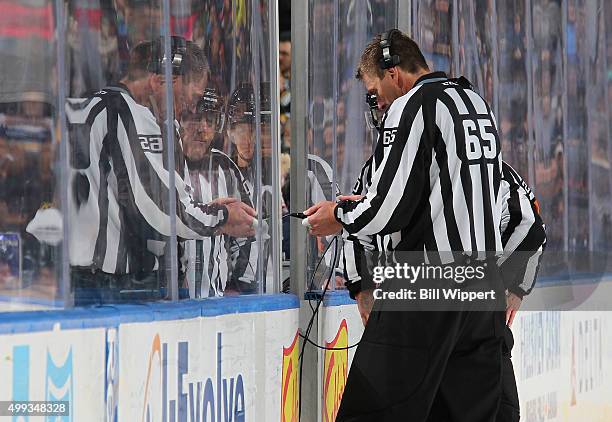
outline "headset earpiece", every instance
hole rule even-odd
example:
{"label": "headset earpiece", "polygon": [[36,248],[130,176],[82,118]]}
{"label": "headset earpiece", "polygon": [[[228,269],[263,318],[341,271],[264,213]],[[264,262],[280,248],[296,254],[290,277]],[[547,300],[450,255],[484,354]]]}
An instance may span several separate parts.
{"label": "headset earpiece", "polygon": [[[185,57],[187,48],[185,39],[179,36],[170,36],[171,46],[171,57],[170,61],[172,69],[172,74],[176,76],[184,74],[186,69]],[[153,41],[151,48],[151,56],[148,65],[148,71],[155,74],[163,74],[166,59],[164,52],[164,38],[162,37]]]}
{"label": "headset earpiece", "polygon": [[380,69],[388,69],[398,65],[400,62],[399,56],[395,54],[391,55],[391,49],[392,45],[391,38],[394,32],[400,32],[396,29],[392,29],[385,32],[381,35],[381,39],[379,44],[382,50],[382,57],[379,63]]}

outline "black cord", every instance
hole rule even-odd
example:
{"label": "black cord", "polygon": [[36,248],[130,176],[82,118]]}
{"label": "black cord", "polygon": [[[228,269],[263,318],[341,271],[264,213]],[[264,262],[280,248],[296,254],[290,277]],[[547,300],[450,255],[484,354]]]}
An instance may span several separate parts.
{"label": "black cord", "polygon": [[318,348],[323,350],[327,350],[338,351],[351,349],[358,346],[361,342],[358,342],[352,345],[344,347],[328,347],[319,345],[311,340],[307,338],[303,335],[299,334],[300,337],[304,339],[304,341],[305,341]]}
{"label": "black cord", "polygon": [[[321,295],[318,299],[312,315],[307,326],[305,334],[299,334],[304,340],[299,357],[300,364],[299,373],[299,402],[298,421],[301,421],[302,387],[303,359],[306,344],[309,343],[319,349],[336,351],[341,350],[347,350],[358,346],[360,342],[354,344],[346,347],[332,347],[322,346],[309,339],[309,336],[316,317],[318,316],[318,311],[331,282],[332,275],[336,266],[337,256],[337,248],[336,247],[332,264],[333,264]],[[338,237],[339,236],[335,236],[325,250],[322,256],[319,260],[311,279],[310,287],[312,288],[317,269],[324,258],[327,251],[331,246],[332,243],[336,242],[337,247]],[[308,300],[310,302],[310,296]]]}
{"label": "black cord", "polygon": [[[331,283],[332,275],[334,275],[338,257],[337,253],[339,237],[335,235],[323,252],[316,265],[309,282],[309,291],[313,290],[316,275],[319,267],[325,258],[326,253],[332,245],[335,245],[334,254],[331,267],[321,295],[317,300],[316,306],[313,307],[311,298],[308,296],[308,301],[312,314],[304,334],[299,333],[299,335],[304,341],[298,358],[299,362],[299,382],[298,401],[299,405],[298,412],[298,421],[302,420],[301,419],[302,391],[302,379],[305,348],[307,343],[321,350],[330,350],[334,351],[347,350],[357,347],[361,342],[358,342],[352,345],[344,347],[332,347],[322,346],[309,339],[310,334],[316,318],[318,318],[318,312],[327,291]],[[281,217],[284,218],[290,216],[290,214],[286,214]],[[248,263],[252,270],[253,269],[249,261]]]}
{"label": "black cord", "polygon": [[[327,252],[333,243],[336,242],[336,248],[334,251],[334,257],[331,268],[330,272],[330,276],[328,276],[328,285],[331,280],[331,275],[335,270],[336,262],[337,246],[337,242],[338,236],[334,236],[334,237],[327,246],[323,252],[321,257],[318,261],[311,276],[309,284],[308,291],[313,291],[316,274],[318,269],[320,265],[323,261]],[[308,298],[308,302],[312,312],[314,312],[314,308],[313,308],[310,296]]]}
{"label": "black cord", "polygon": [[[326,292],[330,282],[331,276],[335,267],[336,256],[334,255],[332,270],[328,278],[328,282],[325,284],[323,292],[317,302],[316,308],[313,309],[310,301],[310,297],[308,298],[309,304],[312,310],[312,315],[308,323],[304,336],[305,339],[308,340],[315,318],[318,314],[318,310]],[[302,393],[302,383],[303,365],[304,361],[303,357],[307,341],[304,341],[299,355],[299,379],[298,402],[298,421],[302,420],[301,419]],[[327,247],[319,260],[311,278],[310,288],[312,287],[316,273],[316,270],[325,256],[325,254],[331,245],[337,240],[337,236],[335,236]]]}

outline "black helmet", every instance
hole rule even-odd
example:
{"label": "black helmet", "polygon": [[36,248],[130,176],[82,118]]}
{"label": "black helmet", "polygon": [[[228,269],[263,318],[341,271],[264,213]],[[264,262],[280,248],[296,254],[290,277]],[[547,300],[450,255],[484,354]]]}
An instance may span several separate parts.
{"label": "black helmet", "polygon": [[[183,37],[177,36],[170,36],[171,46],[170,45],[171,54],[172,75],[182,75],[186,73],[186,64],[187,42]],[[164,38],[160,37],[152,42],[151,51],[151,55],[148,67],[149,72],[159,74],[164,74],[165,57],[164,52]]]}
{"label": "black helmet", "polygon": [[208,124],[214,127],[217,133],[221,133],[223,129],[225,119],[224,110],[224,102],[222,97],[220,97],[214,88],[206,88],[202,96],[197,103],[195,113],[193,117],[198,120],[207,119]]}
{"label": "black helmet", "polygon": [[219,95],[214,88],[206,88],[202,96],[198,102],[196,106],[196,113],[202,113],[208,111],[223,111],[223,99]]}
{"label": "black helmet", "polygon": [[[228,117],[230,124],[241,123],[253,123],[253,119],[255,112],[255,99],[253,87],[251,83],[241,83],[233,92],[230,98],[227,111]],[[260,86],[260,114],[264,117],[271,117],[270,85],[269,82],[262,82]]]}

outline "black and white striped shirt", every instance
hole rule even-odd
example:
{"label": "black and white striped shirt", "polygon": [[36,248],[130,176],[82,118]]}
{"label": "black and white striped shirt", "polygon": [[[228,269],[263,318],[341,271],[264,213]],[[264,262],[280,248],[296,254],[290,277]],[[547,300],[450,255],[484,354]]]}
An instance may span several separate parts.
{"label": "black and white striped shirt", "polygon": [[[257,252],[258,256],[257,261],[254,271],[257,276],[257,281],[262,284],[262,292],[272,283],[272,278],[273,271],[269,271],[272,265],[270,226],[269,222],[272,214],[272,207],[274,206],[272,188],[270,184],[272,167],[268,156],[262,159],[261,169],[262,173],[258,174],[255,163],[253,160],[245,167],[239,167],[240,172],[244,180],[244,186],[249,195],[251,204],[255,210],[261,211],[259,220],[261,236],[259,241],[252,244],[253,249],[257,244]],[[250,284],[239,283],[233,286],[238,288],[240,293],[247,294],[257,293],[258,283]],[[262,181],[257,192],[258,178]],[[258,209],[260,203],[262,208]]]}
{"label": "black and white striped shirt", "polygon": [[[531,189],[512,167],[502,161],[502,179],[499,196],[502,203],[502,211],[500,227],[504,254],[498,260],[504,284],[508,290],[522,297],[530,293],[534,287],[541,258],[546,242],[545,226],[539,213],[539,204]],[[351,235],[344,231],[344,243],[339,267],[353,295],[360,289],[366,263],[364,251],[384,251],[389,243],[389,236],[367,236],[355,234]],[[366,193],[371,181],[371,168],[372,156],[364,164],[352,193],[357,196]],[[369,267],[375,264],[369,263]]]}
{"label": "black and white striped shirt", "polygon": [[336,217],[346,232],[346,244],[344,251],[345,270],[352,294],[359,284],[350,285],[351,278],[359,276],[360,270],[349,265],[359,260],[352,253],[367,250],[386,250],[470,253],[485,257],[486,252],[502,253],[503,246],[499,229],[502,209],[499,201],[502,169],[501,152],[496,122],[490,108],[480,96],[460,80],[448,79],[444,73],[436,72],[421,77],[407,94],[395,100],[385,114],[374,154],[364,167],[354,189],[367,189],[361,201],[342,201],[336,208]]}
{"label": "black and white striped shirt", "polygon": [[502,235],[503,255],[498,261],[504,283],[507,289],[521,297],[530,293],[535,284],[538,269],[546,243],[545,226],[539,213],[539,204],[531,189],[516,171],[508,163],[502,162],[503,177],[501,187],[502,217],[500,229]]}
{"label": "black and white striped shirt", "polygon": [[[239,291],[255,290],[255,274],[253,269],[257,267],[258,251],[255,237],[243,238],[236,238],[226,235],[218,235],[199,240],[192,240],[185,242],[185,267],[191,297],[222,296],[226,288]],[[191,186],[194,198],[197,202],[208,203],[216,199],[233,197],[252,207],[248,186],[236,164],[225,153],[213,148],[199,163],[188,163],[185,179]]]}
{"label": "black and white striped shirt", "polygon": [[163,253],[163,246],[171,233],[169,216],[176,214],[176,236],[187,239],[204,238],[213,235],[215,229],[224,223],[227,217],[227,210],[223,205],[196,206],[189,195],[187,186],[179,173],[175,173],[176,210],[169,210],[169,173],[164,163],[165,151],[164,138],[155,118],[148,108],[136,103],[124,86],[106,88],[87,99],[69,99],[66,106],[69,132],[70,173],[69,177],[70,265],[113,274],[128,274],[158,269],[158,256]]}
{"label": "black and white striped shirt", "polygon": [[407,94],[395,100],[385,114],[383,125],[372,160],[371,183],[364,198],[359,201],[343,201],[336,208],[336,217],[348,233],[360,235],[389,235],[389,249],[411,251],[502,252],[502,244],[499,229],[501,210],[498,200],[501,178],[501,152],[495,119],[488,105],[476,92],[447,77],[441,71],[423,76]]}
{"label": "black and white striped shirt", "polygon": [[[502,161],[502,179],[499,189],[498,198],[501,215],[499,228],[503,249],[503,254],[498,261],[505,286],[511,291],[521,296],[530,292],[534,285],[540,258],[545,242],[544,226],[540,217],[537,201],[530,188],[508,164]],[[341,266],[344,271],[344,277],[353,296],[361,287],[362,276],[367,269],[361,267],[375,264],[367,262],[366,251],[376,251],[393,250],[392,234],[382,235],[369,235],[358,232],[351,234],[345,230]],[[375,171],[375,156],[371,156],[364,164],[353,189],[353,194],[358,195],[366,194],[370,189]]]}

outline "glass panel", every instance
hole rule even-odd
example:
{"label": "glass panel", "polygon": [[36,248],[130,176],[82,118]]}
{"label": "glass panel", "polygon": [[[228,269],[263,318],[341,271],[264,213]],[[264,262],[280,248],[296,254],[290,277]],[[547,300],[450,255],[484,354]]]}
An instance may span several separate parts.
{"label": "glass panel", "polygon": [[453,0],[425,0],[416,2],[416,10],[414,22],[416,22],[417,26],[414,31],[415,40],[419,45],[428,62],[429,68],[438,71],[443,71],[453,75],[455,71],[453,60]]}
{"label": "glass panel", "polygon": [[[347,195],[351,194],[364,162],[371,156],[376,143],[377,131],[367,125],[364,117],[368,109],[365,102],[365,89],[362,82],[355,78],[356,66],[365,46],[375,35],[396,27],[398,4],[397,0],[387,0],[371,3],[371,12],[365,3],[359,4],[348,1],[340,2],[338,15],[347,19],[338,18],[338,55],[336,92],[337,98],[335,106],[337,123],[334,131],[335,137],[336,158],[334,176],[340,193]],[[338,270],[336,280],[331,286],[342,289],[346,288]]]}
{"label": "glass panel", "polygon": [[591,162],[590,171],[591,183],[590,187],[591,225],[591,249],[598,252],[609,250],[612,245],[612,224],[611,217],[612,203],[610,155],[608,146],[609,142],[609,132],[608,121],[609,105],[607,96],[608,80],[606,65],[606,43],[604,1],[600,1],[585,3],[585,24],[587,32],[587,43],[586,50],[592,71],[586,72],[587,82],[587,91],[586,95],[588,126],[587,140],[591,140]]}
{"label": "glass panel", "polygon": [[[267,2],[254,9],[251,4],[205,1],[171,0],[167,11],[161,0],[118,4],[116,11],[93,2],[75,1],[69,8],[70,31],[67,37],[70,45],[69,88],[71,97],[83,97],[69,101],[71,159],[70,202],[72,209],[71,241],[73,282],[81,290],[94,289],[94,299],[77,297],[77,303],[177,297],[169,287],[178,279],[179,297],[201,297],[274,291],[274,281],[263,282],[274,275],[270,269],[271,185],[271,133],[275,126],[270,104],[270,56]],[[123,98],[129,107],[121,110],[106,123],[97,121],[95,113],[104,112],[104,98],[109,94]],[[115,140],[102,141],[105,131],[118,133]],[[101,164],[87,167],[82,161],[90,156]],[[259,225],[252,222],[253,209],[257,210]],[[93,220],[99,223],[85,230],[85,222]],[[92,142],[84,145],[90,130]],[[103,297],[95,296],[101,288]],[[227,224],[221,224],[228,213]]]}
{"label": "glass panel", "polygon": [[[604,69],[604,84],[606,88],[607,96],[604,100],[607,113],[607,126],[605,123],[606,115],[603,115],[603,130],[607,130],[606,143],[597,148],[597,154],[603,156],[602,151],[607,151],[607,160],[603,160],[603,163],[607,162],[607,165],[601,165],[602,169],[607,168],[603,176],[594,172],[593,176],[594,182],[594,189],[601,201],[601,205],[595,205],[594,221],[593,233],[595,233],[593,241],[594,249],[598,251],[604,250],[609,251],[612,247],[612,203],[612,171],[609,164],[612,160],[612,43],[612,4],[609,2],[604,2],[603,20],[604,24],[602,29],[603,33],[601,37],[606,66]],[[600,182],[608,185],[608,189],[602,188],[598,185]]]}
{"label": "glass panel", "polygon": [[337,146],[336,180],[340,190],[344,194],[350,194],[363,164],[372,153],[377,135],[375,130],[370,130],[365,123],[364,114],[368,109],[365,103],[365,90],[363,84],[355,78],[356,66],[363,50],[369,41],[376,35],[394,27],[398,8],[398,2],[394,0],[386,0],[372,4],[371,15],[366,4],[360,5],[356,2],[344,1],[340,2],[339,16],[348,16],[348,19],[339,19],[338,23],[339,27],[338,32],[339,41],[338,56],[338,103],[336,109],[338,123],[336,132]]}
{"label": "glass panel", "polygon": [[494,105],[493,91],[494,85],[494,42],[497,30],[493,2],[489,0],[462,0],[457,2],[459,25],[459,48],[457,52],[459,60],[459,73],[467,78],[481,95],[486,99],[488,104]]}
{"label": "glass panel", "polygon": [[514,2],[496,1],[497,24],[498,65],[498,85],[495,89],[500,93],[498,101],[497,117],[501,139],[503,159],[516,169],[525,180],[529,182],[528,151],[528,102],[526,26],[527,27],[525,4],[525,0],[519,0]]}
{"label": "glass panel", "polygon": [[[586,2],[579,0],[569,0],[567,4],[566,48],[567,60],[566,74],[567,82],[566,88],[567,102],[567,129],[565,143],[567,150],[568,210],[568,252],[589,251],[589,226],[590,222],[589,207],[589,144],[587,136],[592,119],[587,116],[586,100],[587,90],[587,70],[591,54],[585,48],[596,48],[590,45],[587,35],[586,20]],[[583,261],[574,265],[589,265]]]}
{"label": "glass panel", "polygon": [[[337,129],[337,118],[335,114],[337,99],[336,93],[337,81],[335,72],[338,63],[337,48],[334,41],[338,36],[338,3],[333,0],[315,0],[310,3],[309,41],[310,83],[307,141],[307,150],[308,154],[306,166],[307,176],[304,180],[306,187],[306,208],[325,200],[334,200],[337,192],[334,186],[335,174],[334,176],[335,161],[337,157],[337,138],[334,129]],[[307,290],[322,288],[322,283],[330,274],[334,253],[330,250],[325,254],[325,258],[321,259],[326,250],[333,247],[330,243],[332,237],[319,237],[307,236]],[[353,19],[364,14],[355,9]]]}
{"label": "glass panel", "polygon": [[60,132],[57,96],[58,90],[58,44],[54,37],[56,26],[54,2],[44,0],[8,1],[0,2],[0,312],[51,308],[63,306],[61,281],[62,265],[62,252],[61,241],[63,237],[59,169]]}
{"label": "glass panel", "polygon": [[[397,18],[397,2],[393,0],[373,3],[329,0],[317,0],[310,3],[310,78],[309,113],[307,139],[308,144],[307,175],[306,179],[307,207],[323,200],[334,200],[338,194],[350,194],[363,163],[373,151],[374,135],[367,127],[364,120],[365,104],[365,91],[360,81],[355,79],[356,65],[366,44],[377,34],[395,27]],[[315,238],[309,235],[307,251],[308,263],[306,289],[320,289],[329,276],[333,282],[333,265],[336,244],[331,242],[334,236]],[[343,281],[339,275],[329,288],[344,288]]]}
{"label": "glass panel", "polygon": [[[566,251],[566,218],[567,214],[566,199],[566,173],[565,169],[566,149],[563,140],[563,56],[561,31],[562,17],[560,0],[532,0],[531,21],[532,47],[530,51],[533,104],[533,113],[532,117],[535,143],[535,190],[541,205],[541,214],[547,225],[547,251]],[[565,265],[561,254],[551,254],[543,263],[543,267],[552,271],[562,270]]]}
{"label": "glass panel", "polygon": [[270,57],[270,31],[267,2],[262,2],[254,9],[251,2],[220,2],[208,0],[192,1],[189,7],[173,3],[173,22],[188,22],[181,26],[183,36],[202,48],[209,64],[210,70],[205,92],[199,91],[200,99],[196,111],[183,114],[180,119],[183,144],[187,163],[186,167],[194,194],[203,203],[231,198],[257,211],[257,230],[253,233],[235,231],[186,242],[183,260],[190,297],[201,297],[275,292],[278,284],[272,270],[271,249],[279,239],[272,241],[272,225],[281,223],[272,219],[272,212],[276,204],[272,197],[272,132],[278,130],[278,113],[272,111]]}
{"label": "glass panel", "polygon": [[[187,48],[184,38],[162,38],[162,2],[158,1],[120,3],[114,8],[97,1],[71,0],[67,5],[66,55],[69,59],[66,68],[67,103],[66,107],[68,146],[68,223],[71,279],[75,305],[169,298],[172,276],[173,256],[172,247],[177,241],[172,237],[174,210],[171,194],[175,193],[176,209],[183,219],[187,216],[185,184],[180,176],[182,154],[173,122],[173,113],[178,114],[187,101],[186,90],[198,77],[179,63],[194,52]],[[177,191],[169,190],[171,175],[176,177]],[[171,60],[166,60],[166,40],[170,49]],[[173,79],[168,87],[168,76]]]}

